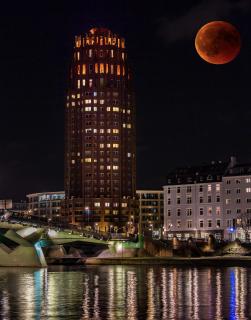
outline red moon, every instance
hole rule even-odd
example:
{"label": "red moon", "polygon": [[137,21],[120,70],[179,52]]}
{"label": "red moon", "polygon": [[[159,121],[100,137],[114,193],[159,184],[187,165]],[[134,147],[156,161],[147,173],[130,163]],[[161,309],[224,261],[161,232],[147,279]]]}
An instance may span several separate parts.
{"label": "red moon", "polygon": [[221,21],[213,21],[203,26],[198,32],[195,39],[195,45],[197,52],[201,58],[209,63],[214,64],[225,64],[231,62],[239,54],[241,46],[241,40],[240,35],[237,29],[231,24],[227,22]]}

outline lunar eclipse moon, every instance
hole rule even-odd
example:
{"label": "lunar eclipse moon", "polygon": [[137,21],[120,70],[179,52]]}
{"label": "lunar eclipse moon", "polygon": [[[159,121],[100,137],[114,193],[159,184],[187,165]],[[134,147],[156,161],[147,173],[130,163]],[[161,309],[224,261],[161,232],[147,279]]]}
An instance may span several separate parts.
{"label": "lunar eclipse moon", "polygon": [[195,45],[197,52],[202,59],[209,63],[214,64],[225,64],[230,62],[236,58],[240,51],[241,45],[241,40],[240,35],[237,29],[231,24],[227,22],[223,21],[213,21],[203,26],[198,32],[195,39]]}

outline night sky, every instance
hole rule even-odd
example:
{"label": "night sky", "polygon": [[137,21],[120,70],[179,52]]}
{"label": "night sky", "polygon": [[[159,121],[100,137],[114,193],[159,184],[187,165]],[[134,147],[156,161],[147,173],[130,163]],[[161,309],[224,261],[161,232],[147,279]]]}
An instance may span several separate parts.
{"label": "night sky", "polygon": [[[137,188],[160,188],[164,185],[166,173],[174,167],[208,162],[212,160],[226,160],[233,154],[242,162],[251,160],[251,107],[250,103],[251,89],[250,83],[251,73],[251,2],[247,0],[234,1],[226,0],[185,1],[154,0],[151,5],[145,1],[73,1],[38,1],[10,1],[6,4],[1,4],[0,31],[1,46],[0,55],[1,74],[0,133],[0,198],[25,199],[26,193],[48,191],[63,190],[64,142],[64,108],[69,69],[72,52],[74,36],[85,32],[95,26],[104,26],[126,38],[126,44],[134,76],[137,114]],[[242,49],[237,59],[230,64],[219,66],[207,64],[197,54],[194,47],[194,39],[197,31],[204,24],[213,20],[223,20],[233,23],[240,31],[242,39]]]}

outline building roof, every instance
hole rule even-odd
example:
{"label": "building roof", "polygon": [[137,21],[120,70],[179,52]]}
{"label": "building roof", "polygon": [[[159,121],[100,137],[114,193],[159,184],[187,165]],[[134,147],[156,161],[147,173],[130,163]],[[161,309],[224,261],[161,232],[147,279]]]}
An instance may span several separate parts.
{"label": "building roof", "polygon": [[228,168],[224,176],[238,176],[247,175],[251,175],[251,163],[246,163],[244,164],[236,164],[235,166]]}
{"label": "building roof", "polygon": [[220,162],[211,162],[211,164],[207,164],[198,166],[194,166],[178,168],[169,172],[166,178],[167,185],[187,184],[198,183],[204,183],[222,181],[222,177],[225,173],[229,165],[229,164],[224,162],[218,161]]}

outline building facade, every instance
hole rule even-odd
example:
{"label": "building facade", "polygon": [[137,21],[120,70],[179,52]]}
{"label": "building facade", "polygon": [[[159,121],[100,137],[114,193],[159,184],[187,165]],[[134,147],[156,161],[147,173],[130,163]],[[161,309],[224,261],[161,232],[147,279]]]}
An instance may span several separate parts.
{"label": "building facade", "polygon": [[157,236],[160,237],[162,233],[163,229],[164,219],[164,202],[163,197],[164,195],[163,190],[136,190],[137,195],[139,208],[139,221],[140,225],[139,227],[143,233],[147,233],[151,232],[153,236]]}
{"label": "building facade", "polygon": [[65,113],[65,187],[66,197],[63,212],[64,217],[68,223],[96,226],[103,231],[108,230],[111,225],[121,229],[129,221],[135,221],[134,217],[136,202],[136,153],[135,124],[135,107],[131,81],[131,75],[128,65],[124,39],[105,28],[93,28],[84,35],[76,36],[75,41]]}
{"label": "building facade", "polygon": [[224,232],[224,224],[223,197],[224,193],[223,186],[223,176],[229,164],[219,162],[211,164],[197,167],[181,168],[169,173],[167,177],[167,183],[164,187],[164,234],[166,238],[171,238],[175,235],[181,239],[192,237],[201,238],[207,238],[211,233],[217,238],[223,238]]}
{"label": "building facade", "polygon": [[65,196],[65,192],[64,191],[61,191],[57,192],[50,192],[27,194],[28,201],[27,206],[28,214],[29,214],[36,217],[41,218],[44,220],[59,220],[61,216],[61,207],[64,201]]}
{"label": "building facade", "polygon": [[247,164],[239,164],[235,163],[235,165],[228,169],[223,179],[224,197],[225,226],[225,238],[228,239],[233,240],[236,238],[243,240],[251,240],[251,163]]}

